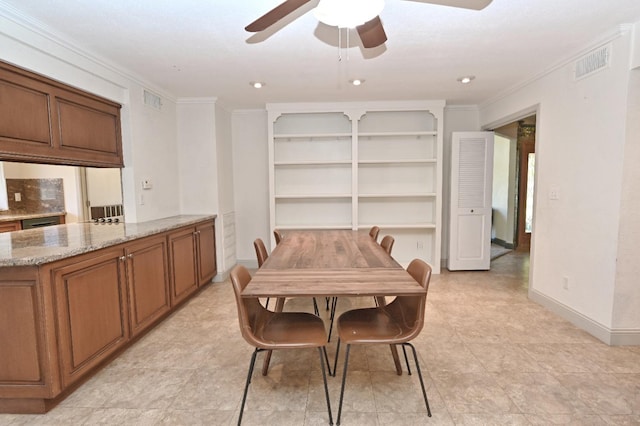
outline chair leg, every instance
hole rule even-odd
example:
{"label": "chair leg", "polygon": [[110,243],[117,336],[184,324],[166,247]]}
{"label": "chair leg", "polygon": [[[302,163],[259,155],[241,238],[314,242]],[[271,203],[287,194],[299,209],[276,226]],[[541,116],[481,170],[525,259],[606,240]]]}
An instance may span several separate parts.
{"label": "chair leg", "polygon": [[265,307],[265,309],[268,309],[268,305],[269,305],[270,298],[266,298]]}
{"label": "chair leg", "polygon": [[408,373],[408,375],[410,375],[412,374],[410,368],[408,359],[405,345],[402,345],[403,352],[404,354],[405,362],[407,367]]}
{"label": "chair leg", "polygon": [[[329,424],[333,426],[333,421],[331,408],[329,394],[326,374],[324,365],[325,359],[328,367],[328,360],[326,351],[326,347],[323,346],[322,348],[317,348],[319,349],[321,369],[322,371],[326,400],[329,417]],[[329,370],[329,374],[331,374],[330,369]],[[324,354],[324,360],[323,357],[323,352]]]}
{"label": "chair leg", "polygon": [[336,353],[334,360],[333,377],[337,376],[336,375],[338,358],[339,354],[340,346],[341,341],[338,338]]}
{"label": "chair leg", "polygon": [[405,345],[410,347],[412,349],[417,372],[418,372],[421,386],[428,415],[430,417],[432,416],[430,409],[423,379],[418,360],[417,353],[415,347],[410,343],[407,342],[402,344],[404,349]]}
{"label": "chair leg", "polygon": [[335,374],[332,374],[330,364],[327,353],[326,346],[323,347],[324,358],[326,362],[328,372],[329,376],[335,376]]}
{"label": "chair leg", "polygon": [[242,421],[243,413],[244,408],[247,396],[249,386],[251,382],[251,378],[253,373],[256,357],[258,353],[263,350],[256,348],[253,353],[251,359],[248,373],[242,400],[238,422],[238,426],[240,426]]}
{"label": "chair leg", "polygon": [[341,412],[342,408],[344,392],[345,388],[347,372],[348,363],[350,348],[351,344],[347,344],[343,374],[341,389],[339,404],[339,408],[338,412],[336,425],[340,425]]}
{"label": "chair leg", "polygon": [[329,297],[325,297],[326,307],[327,312],[330,308],[330,304],[329,306],[330,300],[330,298]]}
{"label": "chair leg", "polygon": [[[263,361],[262,375],[265,376],[268,374],[269,365],[272,352],[271,350],[267,350]],[[282,312],[284,307],[285,299],[284,297],[279,297],[276,299],[276,303],[275,312]]]}
{"label": "chair leg", "polygon": [[313,300],[314,314],[317,316],[319,316],[319,311],[317,303],[315,296],[312,300]]}
{"label": "chair leg", "polygon": [[330,327],[328,335],[328,342],[330,342],[331,338],[333,325],[334,321],[338,298],[333,296],[332,300],[330,316]]}

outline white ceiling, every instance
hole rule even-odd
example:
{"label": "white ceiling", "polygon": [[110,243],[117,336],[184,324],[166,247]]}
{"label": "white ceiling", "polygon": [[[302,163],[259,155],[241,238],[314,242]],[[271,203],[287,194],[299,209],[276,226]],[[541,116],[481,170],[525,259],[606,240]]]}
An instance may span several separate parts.
{"label": "white ceiling", "polygon": [[[268,102],[285,102],[432,99],[446,99],[449,104],[478,104],[535,76],[579,52],[623,24],[640,21],[640,0],[495,0],[483,11],[475,11],[422,3],[418,0],[387,0],[381,17],[389,39],[383,47],[365,50],[354,32],[350,38],[352,47],[338,50],[338,29],[319,24],[311,11],[317,0],[311,2],[288,19],[257,35],[244,32],[245,26],[281,2],[274,0],[0,0],[0,7],[26,15],[41,27],[91,53],[109,61],[155,85],[174,97],[218,97],[224,104],[234,108],[257,108]],[[455,79],[468,73],[477,76],[471,85],[461,85]],[[250,81],[265,81],[267,86],[258,91],[248,85]],[[354,78],[366,79],[365,84],[355,88],[347,82]]]}

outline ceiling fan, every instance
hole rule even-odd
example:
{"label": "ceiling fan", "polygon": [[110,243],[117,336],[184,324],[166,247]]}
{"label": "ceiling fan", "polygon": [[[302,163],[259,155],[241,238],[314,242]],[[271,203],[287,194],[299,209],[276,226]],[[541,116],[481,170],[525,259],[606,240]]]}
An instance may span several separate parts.
{"label": "ceiling fan", "polygon": [[[381,45],[386,42],[387,37],[379,15],[384,6],[384,0],[319,0],[314,12],[317,18],[325,24],[342,28],[355,28],[365,48],[373,48]],[[244,28],[249,32],[258,32],[263,31],[303,6],[315,0],[286,0]],[[426,3],[477,10],[483,9],[490,4],[492,0],[410,0]]]}

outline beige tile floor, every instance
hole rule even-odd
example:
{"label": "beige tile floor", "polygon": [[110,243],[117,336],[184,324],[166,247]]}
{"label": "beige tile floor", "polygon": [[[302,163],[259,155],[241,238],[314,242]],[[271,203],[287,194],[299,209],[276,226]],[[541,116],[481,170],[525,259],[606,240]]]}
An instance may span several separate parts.
{"label": "beige tile floor", "polygon": [[[425,377],[433,418],[427,418],[417,376],[395,375],[388,347],[355,347],[352,351],[342,421],[342,425],[560,425],[640,425],[640,347],[609,347],[540,306],[527,299],[528,256],[512,252],[494,261],[490,272],[445,272],[433,277],[429,291],[425,327],[415,342]],[[235,425],[252,348],[240,338],[233,295],[229,282],[212,284],[46,415],[0,415],[1,425],[199,425]],[[274,353],[270,374],[264,378],[257,368],[250,388],[243,425],[328,425],[317,351],[305,350]],[[336,415],[343,359],[341,355],[337,377],[329,379],[331,400]],[[339,310],[372,304],[371,298],[344,298],[339,301]],[[303,299],[288,300],[286,309],[311,310],[311,301]],[[335,338],[328,348],[331,360],[335,353]]]}

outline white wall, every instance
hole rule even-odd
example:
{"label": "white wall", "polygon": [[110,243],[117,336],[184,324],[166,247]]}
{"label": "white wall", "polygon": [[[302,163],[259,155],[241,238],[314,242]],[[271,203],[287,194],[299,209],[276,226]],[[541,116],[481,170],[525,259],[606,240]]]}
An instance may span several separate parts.
{"label": "white wall", "polygon": [[236,250],[238,262],[257,265],[253,243],[256,238],[262,238],[267,245],[271,238],[269,231],[268,153],[267,114],[265,110],[248,110],[244,111],[235,111],[232,116],[233,152],[233,168],[236,220]]}
{"label": "white wall", "polygon": [[640,329],[640,293],[638,284],[640,275],[639,249],[640,231],[640,165],[640,69],[632,70],[629,86],[629,106],[627,120],[627,130],[624,154],[623,179],[620,222],[615,287],[612,327],[625,330],[629,329],[634,330]]}
{"label": "white wall", "polygon": [[[620,31],[610,36],[613,49],[610,67],[580,81],[573,80],[573,62],[568,63],[518,89],[481,106],[481,123],[485,126],[504,124],[505,118],[522,111],[534,109],[538,105],[536,140],[536,194],[534,216],[534,230],[531,254],[530,295],[538,300],[545,301],[559,309],[601,338],[613,331],[612,314],[615,283],[625,138],[625,130],[631,37],[629,32]],[[560,200],[549,200],[548,193],[553,186],[559,188]],[[568,289],[562,288],[565,276],[569,284]]]}

